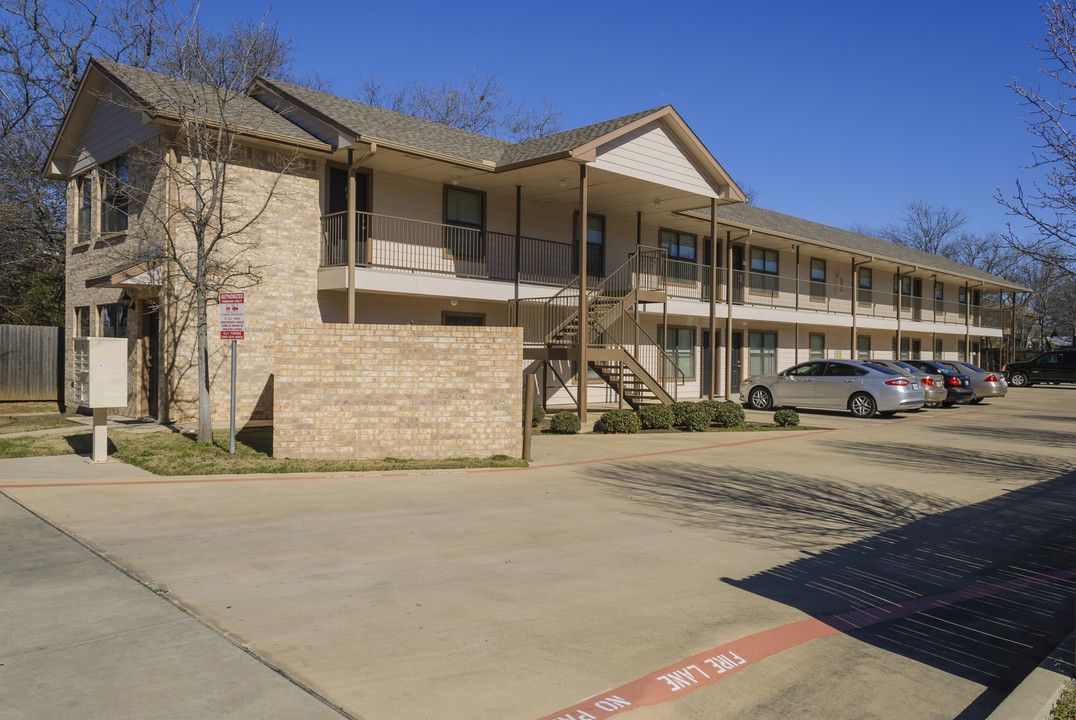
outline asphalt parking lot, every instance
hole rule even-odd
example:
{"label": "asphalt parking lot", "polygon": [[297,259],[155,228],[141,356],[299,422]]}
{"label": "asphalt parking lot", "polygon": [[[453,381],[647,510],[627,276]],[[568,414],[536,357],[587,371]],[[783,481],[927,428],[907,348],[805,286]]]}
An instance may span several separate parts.
{"label": "asphalt parking lot", "polygon": [[1014,388],[1006,399],[865,421],[833,413],[801,413],[810,431],[791,433],[695,433],[535,438],[535,466],[527,470],[365,475],[161,479],[121,468],[26,460],[0,462],[4,545],[0,599],[0,717],[279,717],[584,719],[623,714],[628,718],[982,718],[1072,629],[1076,562],[1076,454],[1072,446],[1076,387]]}

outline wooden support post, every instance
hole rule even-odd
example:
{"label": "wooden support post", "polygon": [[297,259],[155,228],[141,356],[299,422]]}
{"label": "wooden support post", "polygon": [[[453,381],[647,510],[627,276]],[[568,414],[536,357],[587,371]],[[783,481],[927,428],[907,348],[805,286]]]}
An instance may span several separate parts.
{"label": "wooden support post", "polygon": [[523,459],[527,461],[531,461],[531,441],[533,432],[532,423],[532,418],[534,402],[535,384],[536,377],[534,373],[526,373],[524,376],[524,413],[523,432],[522,455]]}

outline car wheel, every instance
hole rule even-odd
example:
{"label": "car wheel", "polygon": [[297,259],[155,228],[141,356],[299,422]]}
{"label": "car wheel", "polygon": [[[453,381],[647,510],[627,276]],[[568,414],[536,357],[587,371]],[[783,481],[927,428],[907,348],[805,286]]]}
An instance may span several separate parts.
{"label": "car wheel", "polygon": [[761,387],[751,389],[749,396],[749,404],[752,409],[765,411],[771,409],[772,405],[772,397],[769,391]]}
{"label": "car wheel", "polygon": [[1031,384],[1027,375],[1021,372],[1016,372],[1009,379],[1009,384],[1016,387],[1029,387]]}
{"label": "car wheel", "polygon": [[874,400],[871,396],[864,393],[858,393],[850,398],[848,406],[853,415],[863,418],[872,418],[878,409]]}
{"label": "car wheel", "polygon": [[976,397],[970,400],[971,405],[972,404],[978,404],[982,402],[983,398],[979,397]]}

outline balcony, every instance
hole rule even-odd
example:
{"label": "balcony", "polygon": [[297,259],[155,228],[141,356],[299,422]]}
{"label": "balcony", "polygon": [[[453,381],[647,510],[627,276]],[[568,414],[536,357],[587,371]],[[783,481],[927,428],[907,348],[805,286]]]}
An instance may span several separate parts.
{"label": "balcony", "polygon": [[[356,266],[405,272],[556,286],[568,285],[576,276],[576,244],[482,230],[358,211],[356,223]],[[733,305],[771,308],[832,315],[852,315],[852,286],[762,273],[733,271],[731,298]],[[897,319],[899,303],[901,320],[1000,329],[1002,312],[995,306],[923,299],[898,294],[871,290],[860,290],[856,307],[857,317]],[[663,286],[669,297],[706,302],[710,301],[710,266],[667,258]],[[321,268],[347,265],[346,212],[322,216]],[[727,300],[725,268],[718,268],[717,302],[724,304]]]}

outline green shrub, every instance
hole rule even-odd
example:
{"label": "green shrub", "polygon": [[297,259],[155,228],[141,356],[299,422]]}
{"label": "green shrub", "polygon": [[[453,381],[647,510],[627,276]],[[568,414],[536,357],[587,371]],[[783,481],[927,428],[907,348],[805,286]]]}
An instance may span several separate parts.
{"label": "green shrub", "polygon": [[712,423],[716,418],[718,409],[722,403],[712,400],[701,400],[698,404],[706,408],[710,415]]}
{"label": "green shrub", "polygon": [[698,403],[689,403],[690,407],[686,408],[684,415],[684,423],[682,427],[688,430],[697,431],[705,431],[710,427],[711,421],[711,415],[708,408]]}
{"label": "green shrub", "polygon": [[673,418],[673,427],[686,427],[688,423],[688,414],[696,405],[696,403],[687,401],[675,402],[671,407]]}
{"label": "green shrub", "polygon": [[658,404],[654,405],[644,405],[637,412],[638,416],[640,420],[642,429],[668,429],[672,427],[673,419],[673,414],[671,408],[665,405]]}
{"label": "green shrub", "polygon": [[775,412],[773,416],[773,420],[776,425],[780,427],[794,427],[798,426],[800,422],[800,418],[797,412],[793,409],[789,408],[785,408]]}
{"label": "green shrub", "polygon": [[594,431],[598,433],[611,434],[635,434],[641,429],[641,422],[639,418],[632,410],[623,410],[615,410],[604,413],[594,425]]}
{"label": "green shrub", "polygon": [[550,431],[559,434],[574,434],[580,432],[581,424],[576,414],[566,411],[557,414],[551,419],[550,426]]}
{"label": "green shrub", "polygon": [[743,409],[738,403],[732,402],[724,402],[719,404],[714,417],[714,422],[720,427],[735,427],[743,424],[745,420],[745,414]]}
{"label": "green shrub", "polygon": [[539,426],[544,419],[546,415],[545,409],[540,405],[532,405],[531,424],[532,428]]}

